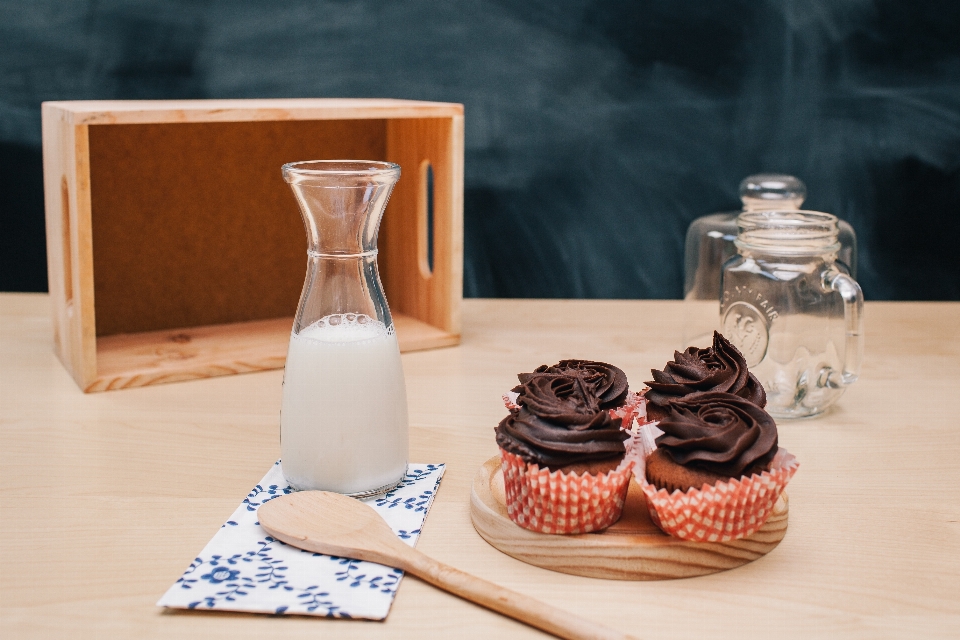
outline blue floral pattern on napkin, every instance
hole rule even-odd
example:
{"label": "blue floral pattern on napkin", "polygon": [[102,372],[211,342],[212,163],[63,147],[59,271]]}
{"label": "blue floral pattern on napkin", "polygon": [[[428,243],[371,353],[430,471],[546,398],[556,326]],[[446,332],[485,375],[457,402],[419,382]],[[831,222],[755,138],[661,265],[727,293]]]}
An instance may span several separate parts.
{"label": "blue floral pattern on napkin", "polygon": [[[293,492],[284,479],[279,460],[245,499],[179,579],[158,602],[158,606],[192,609],[208,609],[279,614],[302,614],[341,618],[385,619],[403,574],[399,570],[368,562],[303,551],[272,538],[260,527],[256,515],[257,508],[268,500]],[[365,500],[384,518],[401,540],[414,547],[443,474],[445,465],[410,464],[404,479],[398,487],[382,496]]]}

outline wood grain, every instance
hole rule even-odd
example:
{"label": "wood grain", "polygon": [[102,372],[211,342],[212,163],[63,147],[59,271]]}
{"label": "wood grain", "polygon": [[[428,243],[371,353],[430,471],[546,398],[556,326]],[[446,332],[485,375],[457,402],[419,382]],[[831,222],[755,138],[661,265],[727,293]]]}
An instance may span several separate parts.
{"label": "wood grain", "polygon": [[500,456],[494,456],[479,468],[473,484],[471,496],[471,519],[478,533],[491,545],[510,556],[539,567],[570,574],[617,580],[659,580],[699,576],[735,568],[761,557],[775,548],[786,535],[789,511],[786,495],[781,496],[768,520],[758,532],[749,538],[723,543],[697,543],[670,537],[658,529],[649,518],[644,495],[636,481],[631,481],[621,519],[604,532],[575,535],[547,535],[523,529],[510,520],[506,510]]}
{"label": "wood grain", "polygon": [[[292,317],[266,320],[107,336],[97,340],[98,373],[94,382],[86,388],[87,392],[104,391],[283,368],[290,337]],[[400,313],[394,313],[393,318],[401,352],[413,351],[455,345],[460,337]]]}
{"label": "wood grain", "polygon": [[[492,428],[506,415],[500,395],[516,382],[516,374],[562,358],[592,358],[617,364],[637,388],[680,347],[683,307],[680,301],[466,299],[463,308],[463,342],[458,346],[403,354],[410,418],[410,460],[446,463],[446,471],[417,547],[441,562],[646,640],[719,640],[923,638],[960,638],[960,504],[949,491],[960,484],[960,428],[960,325],[960,303],[866,303],[866,355],[861,377],[823,417],[779,424],[779,440],[802,464],[791,482],[789,532],[774,552],[736,569],[688,579],[649,581],[603,580],[549,571],[517,560],[493,548],[477,534],[470,519],[470,495],[477,469],[497,451]],[[280,370],[137,388],[115,393],[83,394],[53,354],[52,295],[0,294],[0,579],[0,638],[96,638],[365,639],[450,638],[477,640],[547,637],[529,627],[464,602],[412,576],[405,577],[384,623],[217,613],[160,611],[155,605],[279,456],[279,416],[282,374]]]}
{"label": "wood grain", "polygon": [[[280,173],[285,162],[316,158],[385,158],[386,120],[340,120],[108,125],[89,126],[97,337],[276,318],[295,313],[307,268],[305,232],[296,199]],[[391,207],[388,215],[404,216],[403,208]]]}
{"label": "wood grain", "polygon": [[[416,219],[386,213],[382,226],[380,245],[382,256],[384,285],[389,299],[396,309],[454,334],[460,334],[460,308],[462,297],[463,243],[462,209],[463,177],[463,117],[440,120],[416,119],[392,120],[387,123],[387,158],[406,168],[390,200],[393,205],[403,211],[416,211]],[[434,267],[432,273],[424,269],[426,228],[425,167],[428,163],[434,170]]]}
{"label": "wood grain", "polygon": [[262,527],[272,536],[287,544],[309,551],[340,557],[359,559],[403,570],[462,598],[560,637],[575,640],[629,640],[629,636],[543,603],[523,594],[509,590],[438,561],[400,541],[384,520],[368,505],[343,495],[319,491],[305,491],[276,498],[262,505],[257,514]]}
{"label": "wood grain", "polygon": [[67,113],[69,123],[76,125],[211,122],[232,122],[285,120],[414,118],[423,117],[440,118],[463,116],[463,106],[459,104],[409,100],[377,99],[300,98],[296,99],[163,100],[118,100],[54,101],[43,103]]}
{"label": "wood grain", "polygon": [[75,125],[63,111],[44,105],[42,118],[45,214],[49,289],[53,299],[52,312],[54,319],[54,351],[82,388],[90,384],[96,376],[96,341],[94,323],[92,240],[90,195],[88,129],[86,125]]}

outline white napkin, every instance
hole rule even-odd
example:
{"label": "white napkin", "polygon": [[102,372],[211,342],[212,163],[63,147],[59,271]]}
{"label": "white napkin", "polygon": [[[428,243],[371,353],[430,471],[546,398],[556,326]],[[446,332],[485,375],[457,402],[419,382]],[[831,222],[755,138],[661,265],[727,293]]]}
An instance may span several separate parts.
{"label": "white napkin", "polygon": [[[369,562],[329,556],[300,550],[273,539],[259,526],[256,510],[262,503],[293,491],[284,480],[279,460],[251,492],[175,584],[168,589],[156,605],[174,608],[225,610],[277,614],[303,614],[342,618],[385,619],[404,572]],[[398,488],[382,496],[365,500],[384,518],[401,540],[414,547],[443,474],[445,465],[409,464],[405,478]]]}

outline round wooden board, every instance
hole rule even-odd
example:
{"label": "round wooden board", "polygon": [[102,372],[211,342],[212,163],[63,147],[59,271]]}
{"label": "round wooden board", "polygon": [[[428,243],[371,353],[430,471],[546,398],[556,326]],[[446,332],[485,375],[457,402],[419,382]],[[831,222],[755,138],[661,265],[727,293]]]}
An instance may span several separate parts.
{"label": "round wooden board", "polygon": [[699,576],[734,568],[755,560],[775,548],[785,535],[788,522],[788,500],[785,492],[778,500],[770,517],[760,530],[748,538],[722,543],[691,542],[668,536],[653,524],[648,514],[644,495],[637,482],[631,481],[622,518],[604,532],[573,535],[541,534],[521,528],[510,520],[506,511],[503,476],[499,456],[495,456],[482,465],[474,480],[471,501],[471,514],[474,527],[487,542],[504,553],[533,565],[560,572],[598,578],[628,580],[657,580]]}

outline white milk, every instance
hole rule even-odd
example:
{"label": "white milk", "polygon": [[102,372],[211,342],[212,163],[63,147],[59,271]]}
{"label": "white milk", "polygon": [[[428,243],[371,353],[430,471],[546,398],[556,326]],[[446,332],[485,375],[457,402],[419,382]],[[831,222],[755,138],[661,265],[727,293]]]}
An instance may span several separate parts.
{"label": "white milk", "polygon": [[291,337],[285,369],[281,416],[281,454],[283,475],[294,489],[318,489],[350,494],[369,492],[396,484],[405,474],[408,451],[408,424],[405,386],[397,339],[392,327],[388,330],[382,323],[360,314],[341,314],[325,317]]}

